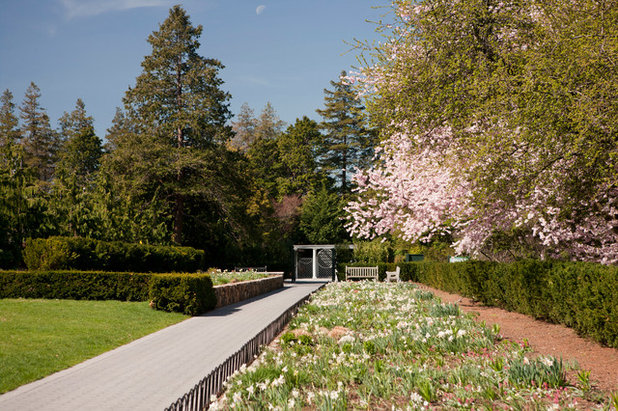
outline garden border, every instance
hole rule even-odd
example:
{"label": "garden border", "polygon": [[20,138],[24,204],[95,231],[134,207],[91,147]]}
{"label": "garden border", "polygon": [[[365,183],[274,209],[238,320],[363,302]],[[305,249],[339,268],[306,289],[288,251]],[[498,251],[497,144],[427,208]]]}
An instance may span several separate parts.
{"label": "garden border", "polygon": [[327,283],[324,283],[312,293],[298,301],[289,308],[277,318],[207,375],[190,390],[184,395],[167,407],[164,411],[195,411],[208,409],[211,395],[218,395],[222,392],[223,383],[244,364],[250,363],[259,352],[262,346],[268,344],[280,333],[291,318],[295,315],[299,308],[307,302],[315,292],[319,291]]}

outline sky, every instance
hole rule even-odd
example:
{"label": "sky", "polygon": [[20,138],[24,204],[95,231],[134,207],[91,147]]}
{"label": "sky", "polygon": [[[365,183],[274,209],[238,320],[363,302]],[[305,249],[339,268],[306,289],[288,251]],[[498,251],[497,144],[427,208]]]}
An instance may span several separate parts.
{"label": "sky", "polygon": [[57,119],[66,111],[73,111],[77,97],[84,101],[88,113],[94,117],[97,134],[103,138],[117,108],[122,106],[122,97],[141,72],[141,61],[152,51],[146,39],[166,19],[170,7],[178,3],[187,11],[194,26],[203,25],[199,55],[220,60],[226,67],[219,73],[224,82],[222,89],[231,94],[230,110],[236,115],[245,101],[258,114],[269,101],[282,120],[289,124],[305,115],[316,120],[321,119],[314,111],[324,106],[324,88],[331,89],[330,80],[337,80],[341,71],[359,67],[358,51],[352,49],[353,40],[380,41],[376,23],[388,12],[388,0],[120,0],[0,0],[0,92],[8,88],[13,94],[15,104],[19,106],[31,81],[38,85],[42,95],[40,101],[52,121],[52,126],[57,128]]}

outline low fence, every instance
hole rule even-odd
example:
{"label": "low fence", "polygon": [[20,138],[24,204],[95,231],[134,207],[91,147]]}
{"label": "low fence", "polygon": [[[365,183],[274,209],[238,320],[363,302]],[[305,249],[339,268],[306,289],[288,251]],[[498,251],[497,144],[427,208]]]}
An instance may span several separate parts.
{"label": "low fence", "polygon": [[303,305],[311,296],[308,296],[292,306],[249,341],[235,353],[229,357],[198,383],[187,393],[180,398],[164,410],[167,411],[199,411],[208,409],[211,395],[218,395],[221,391],[223,384],[227,379],[230,376],[244,364],[249,363],[259,352],[261,347],[270,343],[283,329],[288,322],[296,313],[299,307]]}

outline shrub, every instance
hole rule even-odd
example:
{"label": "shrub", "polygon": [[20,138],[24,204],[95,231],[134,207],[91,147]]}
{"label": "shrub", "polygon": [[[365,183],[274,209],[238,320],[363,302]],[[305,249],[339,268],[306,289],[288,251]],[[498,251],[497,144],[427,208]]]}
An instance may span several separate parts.
{"label": "shrub", "polygon": [[161,274],[151,276],[149,296],[153,308],[166,311],[182,312],[189,315],[199,315],[216,306],[216,300],[211,279],[209,275],[173,274]]}
{"label": "shrub", "polygon": [[45,239],[27,239],[23,255],[26,266],[31,270],[64,270],[69,269],[84,270],[155,272],[195,272],[203,267],[204,252],[190,247],[162,246],[116,242],[109,242],[77,237],[52,237]]}
{"label": "shrub", "polygon": [[2,271],[0,275],[0,298],[34,298],[57,299],[100,300],[147,301],[149,284],[152,274],[142,274],[122,272],[100,272],[92,271],[88,272],[66,271]]}
{"label": "shrub", "polygon": [[500,263],[481,261],[471,261],[455,263],[439,263],[425,262],[392,264],[388,263],[369,264],[365,263],[341,264],[338,268],[339,280],[345,280],[345,266],[378,266],[380,280],[385,279],[385,271],[393,271],[396,266],[400,266],[400,277],[402,281],[417,281],[442,290],[455,293],[478,300],[486,305],[495,306],[529,315],[542,320],[563,324],[574,329],[580,334],[590,337],[603,344],[618,348],[618,267],[584,262],[566,262],[527,260],[522,260],[511,263]]}
{"label": "shrub", "polygon": [[496,306],[529,315],[539,319],[563,324],[575,329],[579,334],[591,337],[601,343],[613,347],[618,347],[618,267],[584,262],[567,262],[523,260],[512,263],[500,263],[473,261],[450,264],[430,263],[418,263],[417,268],[418,280],[430,286],[476,299],[486,305]]}
{"label": "shrub", "polygon": [[79,271],[0,271],[0,298],[35,298],[58,299],[94,300],[151,301],[151,306],[159,310],[180,312],[190,315],[198,315],[216,306],[216,300],[211,279],[208,275],[186,274],[155,274],[147,273]]}

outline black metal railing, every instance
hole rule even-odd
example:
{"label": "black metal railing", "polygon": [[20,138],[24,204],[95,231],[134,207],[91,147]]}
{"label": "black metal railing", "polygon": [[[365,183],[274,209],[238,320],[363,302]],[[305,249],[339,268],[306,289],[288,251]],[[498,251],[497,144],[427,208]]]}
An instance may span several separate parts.
{"label": "black metal railing", "polygon": [[222,390],[223,384],[227,379],[244,364],[250,363],[259,352],[262,346],[269,344],[281,331],[289,321],[296,313],[299,307],[303,305],[311,297],[309,295],[292,306],[249,341],[235,353],[229,357],[198,383],[188,392],[165,409],[165,411],[200,411],[208,409],[211,395],[219,395]]}

